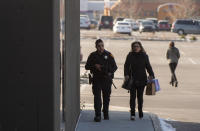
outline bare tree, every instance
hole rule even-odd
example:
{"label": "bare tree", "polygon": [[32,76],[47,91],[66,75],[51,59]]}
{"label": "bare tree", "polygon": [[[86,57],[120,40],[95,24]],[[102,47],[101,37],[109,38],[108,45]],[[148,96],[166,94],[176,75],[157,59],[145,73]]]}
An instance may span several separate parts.
{"label": "bare tree", "polygon": [[121,1],[118,6],[117,6],[113,9],[112,10],[112,14],[115,18],[116,16],[117,14],[117,17],[127,17],[136,19],[140,17],[139,15],[142,8],[141,5],[141,0],[121,0]]}
{"label": "bare tree", "polygon": [[194,0],[176,0],[177,2],[178,3],[183,6],[184,10],[185,11],[178,12],[177,14],[179,18],[193,18],[197,16],[198,15],[199,15],[197,10],[196,12],[197,8],[196,1]]}

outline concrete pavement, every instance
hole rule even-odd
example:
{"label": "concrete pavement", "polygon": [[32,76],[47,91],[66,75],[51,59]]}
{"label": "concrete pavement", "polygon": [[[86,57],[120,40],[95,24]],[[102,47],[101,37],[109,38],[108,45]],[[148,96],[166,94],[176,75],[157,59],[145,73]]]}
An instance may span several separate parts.
{"label": "concrete pavement", "polygon": [[134,131],[162,131],[160,124],[160,122],[158,119],[157,115],[148,112],[144,112],[144,116],[143,119],[139,119],[138,114],[137,112],[136,115],[136,119],[135,121],[131,121],[130,119],[130,115],[129,111],[125,108],[110,106],[110,113],[109,111],[110,120],[103,120],[103,112],[102,114],[102,118],[101,122],[94,122],[94,110],[92,109],[92,105],[88,106],[87,104],[86,107],[83,111],[82,109],[80,117],[76,130],[77,131]]}

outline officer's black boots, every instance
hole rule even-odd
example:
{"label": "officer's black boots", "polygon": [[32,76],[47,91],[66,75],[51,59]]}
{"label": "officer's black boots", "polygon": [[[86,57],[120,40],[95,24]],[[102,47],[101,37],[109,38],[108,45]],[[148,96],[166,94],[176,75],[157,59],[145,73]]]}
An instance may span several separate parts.
{"label": "officer's black boots", "polygon": [[109,116],[108,112],[104,112],[104,120],[109,120]]}
{"label": "officer's black boots", "polygon": [[143,117],[143,111],[139,111],[139,118],[142,119]]}
{"label": "officer's black boots", "polygon": [[101,122],[101,116],[95,116],[94,119],[95,122]]}

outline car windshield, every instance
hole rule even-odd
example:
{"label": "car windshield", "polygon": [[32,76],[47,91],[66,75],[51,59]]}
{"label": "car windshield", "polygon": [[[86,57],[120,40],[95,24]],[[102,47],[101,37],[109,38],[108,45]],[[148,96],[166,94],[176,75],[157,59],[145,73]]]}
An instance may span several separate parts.
{"label": "car windshield", "polygon": [[123,20],[127,22],[132,22],[132,20],[128,19]]}
{"label": "car windshield", "polygon": [[159,24],[168,24],[168,22],[159,22]]}
{"label": "car windshield", "polygon": [[123,21],[125,19],[123,18],[117,18],[117,21]]}
{"label": "car windshield", "polygon": [[118,23],[118,25],[129,25],[129,23]]}
{"label": "car windshield", "polygon": [[102,21],[112,21],[114,19],[112,17],[108,16],[102,16]]}
{"label": "car windshield", "polygon": [[142,25],[153,25],[153,23],[151,22],[142,22]]}
{"label": "car windshield", "polygon": [[84,17],[80,17],[80,20],[86,20],[88,19]]}

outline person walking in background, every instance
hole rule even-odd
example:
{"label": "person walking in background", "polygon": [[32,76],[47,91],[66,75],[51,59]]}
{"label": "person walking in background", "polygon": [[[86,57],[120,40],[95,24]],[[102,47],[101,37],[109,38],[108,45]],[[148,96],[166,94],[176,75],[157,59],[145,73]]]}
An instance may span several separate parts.
{"label": "person walking in background", "polygon": [[100,122],[101,120],[101,114],[102,104],[101,93],[102,91],[103,99],[103,106],[104,120],[109,120],[109,106],[111,91],[112,80],[114,76],[114,72],[117,70],[117,66],[113,56],[112,54],[104,49],[104,44],[102,40],[101,39],[97,39],[95,43],[97,51],[91,53],[88,58],[85,67],[85,69],[90,71],[93,76],[92,84],[93,86],[92,87],[94,98],[94,104],[95,114],[94,121],[96,122]]}
{"label": "person walking in background", "polygon": [[136,103],[135,105],[136,95],[137,94],[139,118],[143,118],[143,99],[144,89],[147,83],[147,76],[146,71],[148,72],[150,80],[154,78],[155,78],[154,73],[150,64],[148,56],[145,51],[141,43],[142,42],[136,41],[132,43],[131,48],[131,52],[127,55],[126,60],[124,66],[124,72],[125,80],[128,80],[131,76],[133,80],[132,88],[130,90],[130,103],[131,115],[130,119],[133,120],[135,120],[135,109]]}
{"label": "person walking in background", "polygon": [[166,57],[169,63],[169,65],[171,72],[171,79],[170,84],[173,86],[178,87],[178,83],[177,78],[175,72],[178,62],[179,58],[180,58],[180,54],[178,48],[176,48],[174,42],[172,42],[174,41],[170,42],[169,47],[168,51],[167,49]]}

